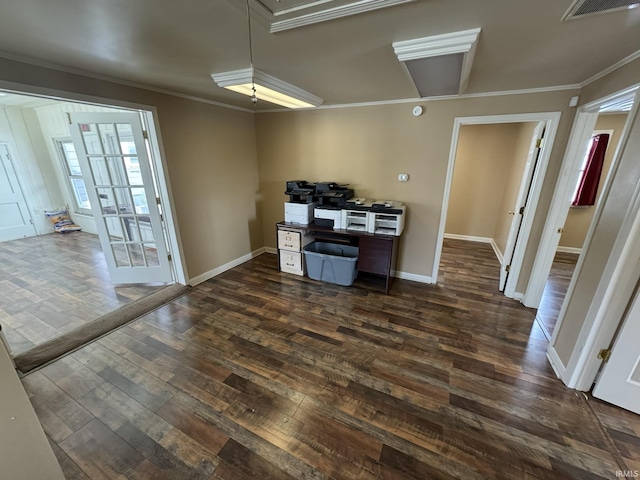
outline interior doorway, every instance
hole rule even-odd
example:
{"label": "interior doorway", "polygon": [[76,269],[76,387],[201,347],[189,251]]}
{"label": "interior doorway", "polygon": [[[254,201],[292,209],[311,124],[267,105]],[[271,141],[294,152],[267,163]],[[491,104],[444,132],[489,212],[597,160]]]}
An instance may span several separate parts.
{"label": "interior doorway", "polygon": [[447,176],[433,278],[436,280],[444,238],[490,243],[500,264],[500,282],[496,287],[509,297],[518,298],[517,286],[526,244],[531,228],[560,115],[555,113],[456,118],[455,122]]}
{"label": "interior doorway", "polygon": [[[81,103],[58,98],[38,97],[18,92],[5,92],[0,98],[0,154],[4,166],[11,165],[16,176],[2,183],[4,193],[9,180],[21,187],[23,199],[21,204],[14,198],[16,218],[31,229],[0,243],[1,269],[4,295],[0,305],[0,319],[5,337],[14,355],[51,341],[118,309],[136,302],[173,283],[186,284],[184,267],[175,229],[153,109],[129,105],[109,106],[97,103]],[[55,234],[45,211],[64,211],[80,231]]]}
{"label": "interior doorway", "polygon": [[[538,308],[536,318],[547,338],[551,340],[565,298],[575,272],[578,261],[602,193],[608,175],[626,123],[632,103],[625,103],[620,105],[608,107],[598,114],[594,130],[587,139],[588,145],[579,169],[581,174],[573,188],[566,219],[553,260],[549,275],[545,283],[543,293]],[[596,197],[593,203],[578,205],[577,198],[579,185],[584,177],[590,158],[590,154],[596,154],[596,149],[590,148],[594,138],[606,138],[606,144],[601,144],[604,155],[590,163],[590,167],[601,166],[599,178],[595,189]],[[601,164],[597,165],[598,160]]]}

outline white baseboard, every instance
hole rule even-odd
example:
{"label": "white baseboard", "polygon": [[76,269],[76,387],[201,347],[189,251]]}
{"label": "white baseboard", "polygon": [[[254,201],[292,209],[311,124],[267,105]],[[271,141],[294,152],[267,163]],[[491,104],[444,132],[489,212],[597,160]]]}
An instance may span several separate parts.
{"label": "white baseboard", "polygon": [[490,243],[499,261],[500,265],[503,265],[504,261],[504,257],[502,252],[501,252],[494,239],[491,239]]}
{"label": "white baseboard", "polygon": [[578,254],[579,255],[581,254],[582,250],[581,248],[575,247],[558,246],[556,250],[557,252],[566,253]]}
{"label": "white baseboard", "polygon": [[265,254],[266,253],[273,254],[277,254],[277,249],[273,247],[264,247]]}
{"label": "white baseboard", "polygon": [[422,283],[430,284],[434,284],[432,277],[421,275],[414,274],[406,272],[398,271],[394,271],[396,272],[392,272],[392,276],[402,279],[414,281]]}
{"label": "white baseboard", "polygon": [[504,261],[504,257],[493,238],[473,236],[454,234],[445,233],[444,238],[460,240],[481,243],[485,243],[490,244],[494,251],[501,265],[502,265]]}
{"label": "white baseboard", "polygon": [[521,302],[522,303],[524,299],[524,293],[520,292],[515,292],[512,298]]}
{"label": "white baseboard", "polygon": [[482,243],[491,243],[493,239],[488,237],[483,237],[463,235],[456,234],[444,233],[444,238],[461,240]]}
{"label": "white baseboard", "polygon": [[556,375],[559,379],[563,379],[566,371],[566,367],[561,360],[557,353],[555,349],[552,345],[549,345],[547,352],[547,357]]}
{"label": "white baseboard", "polygon": [[247,261],[262,254],[266,251],[265,247],[262,247],[250,253],[229,262],[221,266],[208,271],[189,280],[188,284],[191,286],[194,286],[218,275]]}

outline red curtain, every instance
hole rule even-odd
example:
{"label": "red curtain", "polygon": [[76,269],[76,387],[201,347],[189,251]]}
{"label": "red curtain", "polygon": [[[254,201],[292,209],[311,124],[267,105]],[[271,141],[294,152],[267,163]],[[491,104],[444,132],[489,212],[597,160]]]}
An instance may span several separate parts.
{"label": "red curtain", "polygon": [[594,136],[584,172],[579,185],[576,196],[572,204],[574,206],[594,206],[597,195],[597,191],[601,176],[605,157],[606,150],[609,139],[609,134],[599,134]]}

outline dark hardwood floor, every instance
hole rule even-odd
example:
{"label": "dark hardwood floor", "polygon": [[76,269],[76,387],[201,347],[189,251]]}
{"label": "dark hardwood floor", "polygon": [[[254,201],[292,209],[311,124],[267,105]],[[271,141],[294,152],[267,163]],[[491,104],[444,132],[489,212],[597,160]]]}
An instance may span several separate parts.
{"label": "dark hardwood floor", "polygon": [[537,313],[537,320],[549,340],[555,329],[556,323],[579,257],[579,255],[570,253],[558,252],[555,255],[551,270],[545,286],[542,298]]}
{"label": "dark hardwood floor", "polygon": [[547,341],[534,320],[534,312],[497,293],[498,263],[490,246],[447,240],[443,254],[441,282],[435,286],[396,279],[387,297],[376,282],[357,280],[353,287],[339,287],[276,271],[276,256],[264,254],[194,288],[190,293],[85,347],[23,378],[24,385],[68,479],[473,479],[614,479],[616,470],[640,468],[640,418],[565,388],[553,373],[545,357]]}
{"label": "dark hardwood floor", "polygon": [[0,243],[0,322],[13,354],[18,354],[77,328],[163,287],[130,285],[116,286],[111,283],[105,259],[97,236],[83,232],[71,232],[64,234],[51,234]]}

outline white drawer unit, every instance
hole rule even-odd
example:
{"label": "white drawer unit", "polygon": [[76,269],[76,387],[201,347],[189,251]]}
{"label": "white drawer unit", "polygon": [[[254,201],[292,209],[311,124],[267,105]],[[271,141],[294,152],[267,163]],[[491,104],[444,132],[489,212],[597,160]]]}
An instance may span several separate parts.
{"label": "white drawer unit", "polygon": [[301,238],[302,234],[298,231],[278,230],[278,249],[282,250],[297,251],[301,251]]}
{"label": "white drawer unit", "polygon": [[305,246],[314,240],[305,227],[298,227],[289,225],[277,224],[277,235],[279,266],[280,271],[297,275],[304,276],[306,271],[304,261],[304,257],[302,251]]}
{"label": "white drawer unit", "polygon": [[302,276],[304,275],[303,260],[303,256],[302,252],[295,252],[284,250],[280,250],[280,270],[284,272]]}

